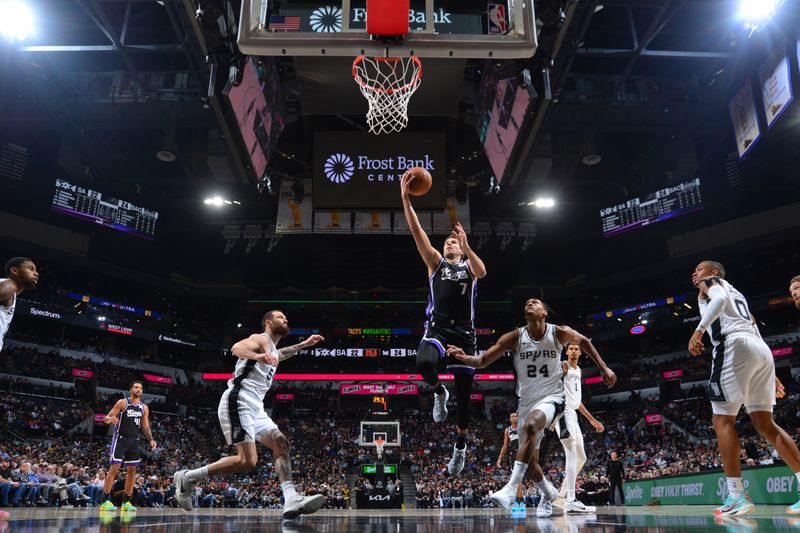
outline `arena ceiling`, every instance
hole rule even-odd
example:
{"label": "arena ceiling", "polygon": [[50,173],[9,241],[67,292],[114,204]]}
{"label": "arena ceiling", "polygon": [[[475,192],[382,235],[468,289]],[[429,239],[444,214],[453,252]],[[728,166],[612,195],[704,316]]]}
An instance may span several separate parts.
{"label": "arena ceiling", "polygon": [[[609,261],[630,249],[643,250],[642,257],[658,261],[666,253],[661,242],[669,234],[798,199],[796,186],[782,170],[796,163],[796,109],[762,153],[737,167],[740,185],[734,188],[729,159],[735,149],[726,107],[733,89],[749,74],[768,38],[749,38],[731,14],[730,2],[719,0],[625,0],[574,2],[543,1],[535,5],[547,18],[535,58],[506,64],[510,72],[528,68],[537,78],[548,69],[552,99],[541,83],[514,170],[501,184],[499,193],[485,195],[489,169],[472,124],[477,62],[460,62],[440,78],[460,96],[446,107],[445,117],[417,116],[411,122],[419,130],[446,130],[454,180],[469,180],[473,219],[532,221],[538,228],[532,245],[523,251],[517,241],[504,249],[491,238],[481,251],[494,268],[486,287],[500,291],[519,284],[558,284],[607,271]],[[39,157],[24,184],[11,186],[0,207],[61,224],[41,203],[55,174],[63,173],[165,214],[156,245],[137,254],[153,270],[202,283],[231,281],[264,291],[286,288],[407,289],[420,287],[420,267],[410,237],[285,237],[273,246],[226,253],[221,229],[227,224],[269,223],[275,216],[275,198],[258,194],[243,152],[209,89],[209,79],[223,80],[233,56],[231,39],[220,34],[214,19],[227,12],[221,0],[203,2],[200,21],[194,0],[39,0],[32,3],[40,21],[35,36],[21,44],[0,46],[3,73],[0,87],[1,141],[24,144]],[[297,78],[321,68],[318,62],[287,58],[280,65],[288,123],[270,167],[296,177],[309,172],[311,136],[316,129],[361,129],[364,120],[348,106],[360,98],[346,72],[330,88],[300,89]],[[614,241],[601,239],[598,209],[699,174],[719,194],[701,216]],[[352,92],[355,98],[334,113],[319,113],[319,99],[333,89]],[[243,204],[223,212],[210,212],[201,202],[210,192],[221,192]],[[520,205],[541,193],[558,198],[558,209],[546,214]],[[787,4],[777,25],[781,29],[797,26],[797,6]],[[126,255],[107,244],[125,236],[101,236],[94,254]],[[582,259],[566,265],[555,260],[578,251]],[[591,167],[580,162],[590,152],[603,159]],[[156,159],[159,150],[175,153],[174,163]],[[420,115],[430,115],[431,102],[423,102]],[[563,24],[551,16],[563,7]]]}

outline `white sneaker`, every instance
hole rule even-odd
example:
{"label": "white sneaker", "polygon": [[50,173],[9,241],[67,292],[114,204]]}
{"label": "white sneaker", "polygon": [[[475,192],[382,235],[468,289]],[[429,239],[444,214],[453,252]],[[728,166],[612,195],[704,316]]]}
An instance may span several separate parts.
{"label": "white sneaker", "polygon": [[536,518],[549,518],[552,514],[553,511],[552,506],[552,501],[545,498],[546,497],[541,497],[541,498],[536,510]]}
{"label": "white sneaker", "polygon": [[174,482],[176,490],[175,494],[175,498],[180,507],[187,511],[193,510],[192,493],[196,483],[185,479],[185,476],[188,470],[180,470],[174,474]]}
{"label": "white sneaker", "polygon": [[447,468],[449,474],[454,476],[459,474],[462,470],[465,464],[466,452],[466,447],[461,450],[457,449],[454,444],[453,454],[448,464]]}
{"label": "white sneaker", "polygon": [[316,494],[318,495],[306,496],[298,495],[291,500],[286,502],[283,509],[283,519],[292,519],[302,514],[312,514],[321,508],[325,502],[325,497],[322,495]]}
{"label": "white sneaker", "polygon": [[565,513],[587,513],[591,514],[596,512],[596,506],[587,506],[578,500],[574,501],[566,501],[563,508]]}
{"label": "white sneaker", "polygon": [[507,509],[511,509],[512,505],[516,499],[517,493],[517,488],[509,484],[505,484],[501,489],[496,492],[490,493],[490,501],[500,507]]}
{"label": "white sneaker", "polygon": [[434,399],[435,401],[433,409],[433,418],[435,422],[439,423],[444,421],[447,417],[448,413],[447,406],[447,402],[449,397],[449,393],[445,386],[443,387],[444,393],[440,394],[434,393]]}

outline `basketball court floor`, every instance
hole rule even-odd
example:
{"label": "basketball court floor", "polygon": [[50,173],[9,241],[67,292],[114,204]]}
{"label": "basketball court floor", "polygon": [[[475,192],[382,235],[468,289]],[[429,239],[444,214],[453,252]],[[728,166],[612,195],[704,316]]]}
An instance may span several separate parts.
{"label": "basketball court floor", "polygon": [[631,507],[600,507],[595,515],[555,515],[549,519],[536,519],[534,510],[529,510],[525,518],[512,517],[509,511],[495,509],[399,510],[326,510],[291,521],[282,521],[278,510],[232,509],[200,509],[187,513],[179,509],[143,509],[135,513],[108,513],[103,516],[96,509],[76,510],[38,509],[12,509],[12,520],[0,523],[0,532],[72,531],[105,532],[133,532],[137,531],[157,533],[188,531],[195,533],[214,532],[282,531],[291,532],[348,532],[371,533],[408,532],[530,532],[649,531],[800,531],[800,516],[794,517],[785,513],[782,506],[760,505],[754,514],[722,521],[711,516],[711,506]]}

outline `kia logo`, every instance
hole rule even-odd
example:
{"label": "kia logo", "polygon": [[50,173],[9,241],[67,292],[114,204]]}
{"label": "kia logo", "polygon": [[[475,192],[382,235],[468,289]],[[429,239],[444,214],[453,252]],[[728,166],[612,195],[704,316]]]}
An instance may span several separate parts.
{"label": "kia logo", "polygon": [[391,497],[391,496],[387,494],[388,495],[371,495],[369,498],[370,501],[389,501]]}
{"label": "kia logo", "polygon": [[353,175],[355,167],[351,158],[345,154],[337,153],[328,157],[324,165],[324,171],[327,178],[334,183],[346,183]]}

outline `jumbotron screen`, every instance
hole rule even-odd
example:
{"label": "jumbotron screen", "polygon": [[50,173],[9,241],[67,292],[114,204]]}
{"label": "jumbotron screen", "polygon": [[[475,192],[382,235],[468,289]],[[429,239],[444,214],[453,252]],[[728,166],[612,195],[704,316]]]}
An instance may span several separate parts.
{"label": "jumbotron screen", "polygon": [[699,210],[703,207],[699,177],[672,187],[665,188],[641,197],[634,198],[622,204],[602,209],[600,213],[604,237],[610,237],[640,227]]}
{"label": "jumbotron screen", "polygon": [[150,240],[154,238],[159,213],[130,203],[72,183],[61,179],[57,179],[51,209],[58,212],[93,222],[107,227],[128,233]]}

